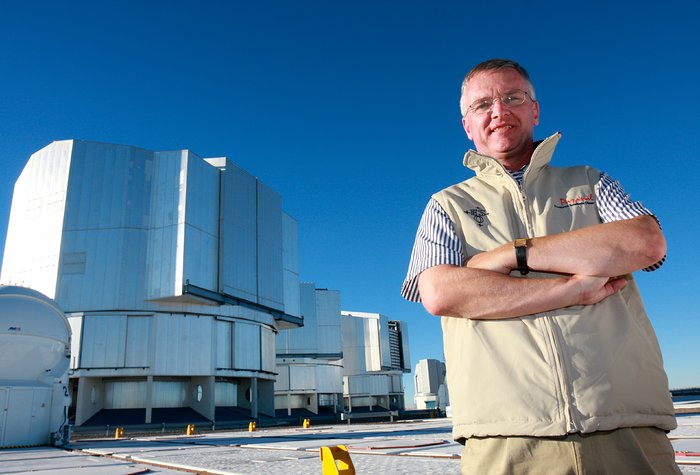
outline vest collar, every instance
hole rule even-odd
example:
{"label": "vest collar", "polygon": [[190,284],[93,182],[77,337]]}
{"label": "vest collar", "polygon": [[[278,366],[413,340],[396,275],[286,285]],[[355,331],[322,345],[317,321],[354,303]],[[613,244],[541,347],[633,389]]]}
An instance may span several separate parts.
{"label": "vest collar", "polygon": [[[467,167],[475,171],[477,175],[491,175],[502,176],[504,172],[507,173],[504,167],[494,158],[480,154],[473,150],[469,150],[464,157],[463,164]],[[558,132],[539,143],[535,149],[532,156],[525,174],[537,173],[538,170],[544,167],[551,161],[554,150],[562,134]]]}

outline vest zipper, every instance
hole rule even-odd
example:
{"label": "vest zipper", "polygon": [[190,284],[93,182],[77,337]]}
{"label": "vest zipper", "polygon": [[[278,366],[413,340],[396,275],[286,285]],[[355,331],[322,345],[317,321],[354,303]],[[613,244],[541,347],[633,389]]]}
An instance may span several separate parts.
{"label": "vest zipper", "polygon": [[519,183],[512,178],[516,185],[519,191],[520,196],[521,200],[522,211],[524,216],[525,229],[527,236],[522,236],[530,238],[534,237],[534,230],[531,223],[532,221],[530,212],[528,204],[528,199],[525,193],[524,188],[524,184],[525,176],[523,176],[522,181]]}
{"label": "vest zipper", "polygon": [[556,324],[553,317],[546,315],[545,319],[548,336],[552,347],[552,352],[555,358],[555,363],[556,373],[558,381],[557,381],[561,395],[561,401],[565,407],[566,426],[569,433],[581,432],[578,422],[577,424],[578,419],[574,411],[575,404],[573,398],[573,392],[560,349],[558,326]]}
{"label": "vest zipper", "polygon": [[[556,324],[552,316],[545,315],[544,320],[546,324],[547,332],[552,353],[555,359],[555,363],[557,382],[561,396],[560,401],[565,407],[564,415],[567,429],[569,433],[579,432],[576,416],[573,409],[574,404],[572,395],[572,390],[564,363],[560,348],[558,333],[555,330]],[[527,196],[524,189],[525,176],[529,170],[529,167],[523,176],[522,181],[516,184],[520,192],[521,202],[522,206],[527,237],[534,237],[534,232]]]}

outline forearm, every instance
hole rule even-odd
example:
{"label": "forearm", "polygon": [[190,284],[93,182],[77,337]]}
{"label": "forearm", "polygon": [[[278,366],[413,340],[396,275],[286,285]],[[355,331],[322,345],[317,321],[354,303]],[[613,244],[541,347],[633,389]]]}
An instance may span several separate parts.
{"label": "forearm", "polygon": [[424,270],[419,279],[419,289],[424,306],[431,314],[476,319],[505,319],[523,316],[575,305],[586,305],[596,303],[619,290],[625,285],[625,281],[620,279],[608,281],[608,278],[578,276],[547,278],[524,278],[512,277],[498,272],[445,265],[441,265]]}
{"label": "forearm", "polygon": [[[528,265],[531,269],[546,272],[603,276],[615,276],[627,274],[652,265],[662,259],[666,251],[666,244],[662,233],[654,218],[649,215],[587,227],[568,232],[539,237],[530,239],[527,255]],[[505,273],[517,267],[512,243],[507,243],[493,250],[474,256],[466,265],[479,269],[487,269]]]}

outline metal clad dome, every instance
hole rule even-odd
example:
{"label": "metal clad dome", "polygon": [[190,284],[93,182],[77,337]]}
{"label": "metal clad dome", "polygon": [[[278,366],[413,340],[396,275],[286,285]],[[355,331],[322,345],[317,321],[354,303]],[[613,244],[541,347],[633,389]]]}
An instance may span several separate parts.
{"label": "metal clad dome", "polygon": [[0,286],[0,380],[34,381],[50,377],[61,377],[68,368],[69,360],[71,330],[67,318],[52,300],[39,292],[28,288],[13,286]]}

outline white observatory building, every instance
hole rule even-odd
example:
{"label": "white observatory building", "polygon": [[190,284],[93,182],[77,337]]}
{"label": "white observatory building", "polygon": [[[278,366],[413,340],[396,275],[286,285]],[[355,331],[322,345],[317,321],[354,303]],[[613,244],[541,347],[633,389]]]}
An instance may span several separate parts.
{"label": "white observatory building", "polygon": [[415,389],[414,401],[417,409],[439,409],[446,412],[449,403],[449,395],[446,382],[446,370],[444,362],[434,359],[421,359],[415,367],[414,379]]}
{"label": "white observatory building", "polygon": [[30,287],[53,299],[66,314],[72,330],[70,369],[71,410],[77,426],[88,422],[157,423],[186,414],[217,422],[243,417],[275,416],[276,335],[279,330],[301,326],[296,221],[282,211],[282,196],[226,158],[204,159],[187,150],[156,152],[129,146],[73,140],[53,142],[32,155],[16,182],[0,280],[2,284]]}
{"label": "white observatory building", "polygon": [[341,325],[343,348],[343,384],[345,409],[350,412],[405,409],[403,373],[411,373],[409,352],[408,329],[406,322],[395,320],[389,320],[387,316],[377,313],[346,311],[341,311]]}
{"label": "white observatory building", "polygon": [[317,289],[313,283],[301,283],[301,310],[304,317],[304,324],[302,328],[280,331],[277,336],[277,381],[275,385],[276,403],[278,414],[291,416],[293,411],[304,410],[314,414],[343,412],[343,345],[341,336],[340,303],[340,292],[335,290]]}
{"label": "white observatory building", "polygon": [[13,286],[0,286],[0,448],[67,443],[69,438],[68,409],[71,400],[68,389],[68,372],[70,352],[71,329],[65,316],[55,303],[35,290]]}

